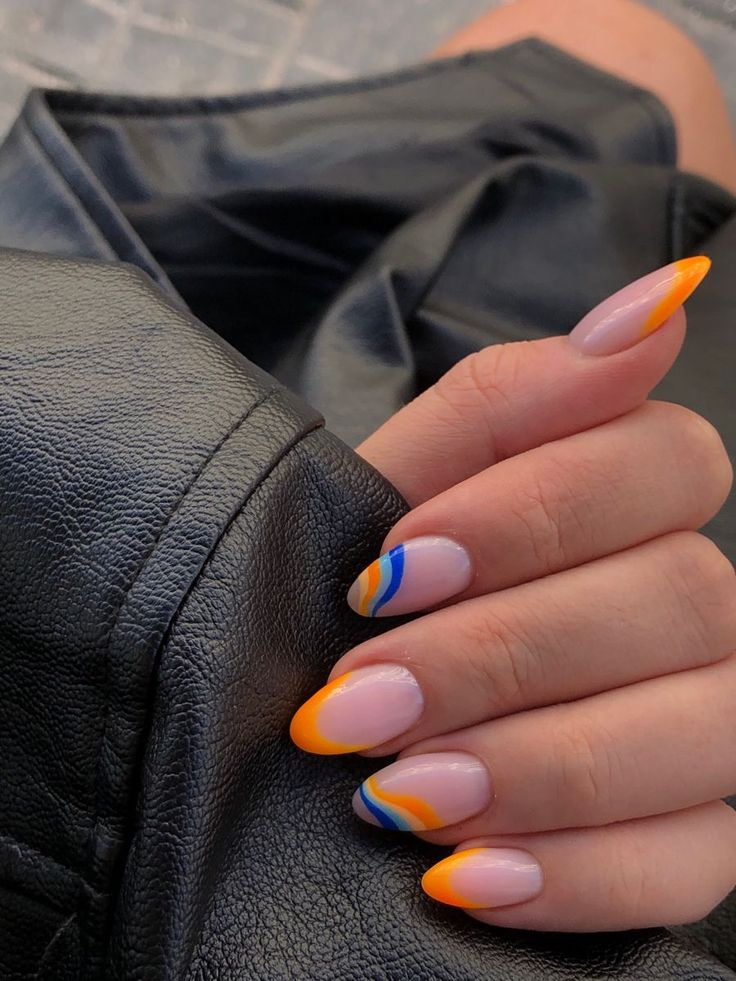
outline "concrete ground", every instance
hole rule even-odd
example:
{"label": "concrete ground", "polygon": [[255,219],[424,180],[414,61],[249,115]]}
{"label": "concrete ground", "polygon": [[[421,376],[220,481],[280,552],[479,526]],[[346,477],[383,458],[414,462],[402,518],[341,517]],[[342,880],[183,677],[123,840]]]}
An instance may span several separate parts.
{"label": "concrete ground", "polygon": [[[27,89],[32,86],[58,86],[155,94],[218,93],[347,78],[351,75],[382,71],[419,60],[441,40],[478,13],[506,0],[0,0],[0,136],[9,126]],[[736,0],[649,0],[650,4],[678,21],[705,48],[721,77],[736,120]]]}

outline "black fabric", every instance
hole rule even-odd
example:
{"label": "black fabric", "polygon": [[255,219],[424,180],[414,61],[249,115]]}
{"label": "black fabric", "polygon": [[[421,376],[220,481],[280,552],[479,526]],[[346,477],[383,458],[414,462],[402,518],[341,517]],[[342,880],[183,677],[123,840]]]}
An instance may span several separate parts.
{"label": "black fabric", "polygon": [[[350,793],[370,763],[309,758],[289,746],[289,716],[341,653],[379,627],[346,611],[343,591],[405,507],[393,490],[322,425],[300,395],[314,403],[337,434],[353,444],[459,358],[485,344],[564,331],[605,294],[670,259],[705,249],[715,268],[689,307],[691,327],[685,351],[656,395],[688,404],[710,418],[735,449],[733,309],[736,201],[720,188],[676,170],[672,123],[658,100],[535,40],[494,52],[342,86],[214,100],[146,100],[54,92],[34,92],[0,153],[0,272],[2,335],[0,430],[0,657],[4,682],[0,718],[0,972],[11,979],[438,979],[734,979],[733,900],[698,927],[584,937],[538,935],[486,929],[421,897],[417,882],[436,850],[356,825],[349,812]],[[728,505],[708,530],[728,555],[736,557],[735,509]]]}

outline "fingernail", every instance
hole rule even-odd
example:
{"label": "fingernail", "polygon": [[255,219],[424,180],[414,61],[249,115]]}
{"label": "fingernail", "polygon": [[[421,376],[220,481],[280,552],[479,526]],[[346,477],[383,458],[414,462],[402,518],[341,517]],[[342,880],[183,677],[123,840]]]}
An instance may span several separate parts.
{"label": "fingernail", "polygon": [[324,686],[297,711],[292,720],[290,730],[291,737],[297,746],[308,752],[320,754],[339,754],[353,752],[378,746],[408,730],[420,718],[423,708],[423,697],[417,681],[407,669],[398,665],[381,664],[368,666],[348,672]]}
{"label": "fingernail", "polygon": [[543,887],[543,874],[539,864],[527,851],[505,848],[471,848],[453,854],[428,870],[422,878],[422,887],[431,898],[448,905],[469,909],[484,909],[508,906],[525,902],[539,895]]}
{"label": "fingernail", "polygon": [[448,538],[426,536],[416,538],[398,545],[371,563],[358,577],[350,588],[347,597],[348,603],[355,612],[367,617],[398,615],[428,608],[466,589],[472,579],[472,564],[469,554],[463,546]]}
{"label": "fingernail", "polygon": [[630,284],[604,301],[587,314],[569,334],[569,341],[583,353],[597,356],[618,353],[634,345],[661,327],[695,290],[709,271],[712,262],[705,256],[697,256],[674,262]]}
{"label": "fingernail", "polygon": [[422,755],[403,759],[377,772],[364,781],[353,797],[353,807],[357,815],[369,823],[388,829],[417,832],[453,825],[486,809],[491,799],[491,787],[487,770],[479,759],[469,754],[447,752]]}

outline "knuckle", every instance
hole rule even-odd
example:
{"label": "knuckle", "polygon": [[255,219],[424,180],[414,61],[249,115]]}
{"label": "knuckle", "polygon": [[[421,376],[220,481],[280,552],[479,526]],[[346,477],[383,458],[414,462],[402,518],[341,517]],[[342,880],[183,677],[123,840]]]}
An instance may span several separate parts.
{"label": "knuckle", "polygon": [[513,359],[503,355],[504,344],[490,348],[486,348],[466,356],[437,381],[435,388],[439,395],[458,408],[474,407],[479,403],[488,402],[495,410],[499,399],[508,405],[509,389],[514,383],[513,374],[509,376]]}
{"label": "knuckle", "polygon": [[[689,878],[691,886],[686,903],[677,922],[688,923],[698,921],[708,915],[736,886],[736,812],[725,802],[720,800],[699,806],[701,825],[698,833],[701,838],[700,849],[706,844],[708,855],[707,864],[698,868],[696,873]],[[710,843],[718,843],[716,852]]]}
{"label": "knuckle", "polygon": [[717,898],[716,903],[726,894],[736,887],[736,800],[732,799],[730,804],[722,800],[715,801],[711,804],[714,827],[713,839],[723,842],[725,847],[725,853],[728,857],[724,870],[724,882],[720,887],[724,892]]}
{"label": "knuckle", "polygon": [[527,541],[541,574],[567,568],[580,563],[582,557],[591,558],[610,550],[610,515],[613,508],[620,510],[622,490],[626,491],[626,481],[621,481],[611,454],[601,454],[597,447],[586,446],[584,442],[573,446],[556,447],[544,453],[543,460],[527,468],[522,482],[510,504],[509,516],[521,526],[522,541]]}
{"label": "knuckle", "polygon": [[647,870],[650,865],[649,857],[644,853],[636,833],[630,833],[622,837],[612,854],[607,879],[609,909],[625,910],[627,920],[632,923],[639,923],[647,918],[643,915],[648,902],[649,887]]}
{"label": "knuckle", "polygon": [[701,532],[692,530],[688,530],[677,533],[680,546],[684,553],[689,569],[695,567],[699,575],[703,575],[718,578],[727,572],[732,573],[733,567],[730,561],[718,547],[713,540]]}
{"label": "knuckle", "polygon": [[676,449],[678,457],[687,461],[686,473],[693,475],[698,514],[705,513],[705,520],[718,510],[728,495],[733,483],[733,468],[721,436],[713,424],[693,410],[675,403],[659,402],[653,403],[655,414],[665,419],[669,445]]}
{"label": "knuckle", "polygon": [[615,796],[615,787],[621,785],[622,763],[616,750],[614,741],[602,728],[587,721],[581,721],[560,728],[553,737],[552,765],[557,769],[560,797],[568,802],[564,811],[574,817],[575,825],[598,824],[603,818],[608,821]]}
{"label": "knuckle", "polygon": [[667,557],[668,565],[680,575],[686,587],[693,588],[704,583],[710,588],[722,582],[730,584],[734,578],[734,567],[728,558],[708,536],[700,532],[689,530],[672,533],[668,536],[669,546]]}
{"label": "knuckle", "polygon": [[466,667],[471,685],[476,685],[490,696],[489,707],[490,717],[507,714],[527,705],[533,697],[533,692],[543,689],[542,660],[538,652],[519,630],[499,617],[496,613],[486,612],[464,625],[463,647]]}
{"label": "knuckle", "polygon": [[[626,923],[633,927],[649,925],[655,916],[672,925],[696,922],[705,917],[729,894],[736,884],[736,813],[723,801],[714,801],[682,811],[610,825],[611,848],[606,852],[605,901],[607,909],[625,914]],[[675,889],[670,872],[673,854],[683,858],[678,868]],[[687,842],[685,855],[673,849]]]}
{"label": "knuckle", "polygon": [[701,643],[708,663],[736,648],[736,573],[729,559],[710,538],[698,531],[682,531],[666,536],[663,572],[683,609],[686,621]]}
{"label": "knuckle", "polygon": [[[521,368],[526,356],[525,351],[531,340],[491,346],[466,356],[437,381],[434,387],[435,394],[454,412],[461,416],[480,407],[489,435],[492,435],[492,424],[494,419],[513,410],[513,392],[517,390]],[[503,455],[500,448],[496,448],[495,459],[502,459]]]}
{"label": "knuckle", "polygon": [[732,799],[732,803],[728,804],[726,801],[720,800],[714,802],[713,807],[716,818],[723,826],[724,841],[728,843],[728,853],[731,859],[731,873],[733,877],[733,885],[736,886],[736,800]]}
{"label": "knuckle", "polygon": [[527,486],[519,492],[512,506],[513,515],[522,527],[522,532],[527,541],[539,569],[546,573],[567,566],[567,555],[566,538],[563,527],[563,519],[558,495],[549,491],[548,482],[542,474],[531,475]]}
{"label": "knuckle", "polygon": [[693,410],[679,403],[657,400],[649,400],[641,405],[637,411],[650,419],[652,423],[670,430],[673,436],[686,439],[690,437],[696,438],[701,427],[698,422],[703,419]]}
{"label": "knuckle", "polygon": [[474,391],[493,408],[497,408],[497,404],[500,399],[506,408],[513,408],[511,396],[518,388],[521,370],[527,352],[532,344],[531,340],[518,343],[506,343],[489,347],[468,356],[466,368]]}

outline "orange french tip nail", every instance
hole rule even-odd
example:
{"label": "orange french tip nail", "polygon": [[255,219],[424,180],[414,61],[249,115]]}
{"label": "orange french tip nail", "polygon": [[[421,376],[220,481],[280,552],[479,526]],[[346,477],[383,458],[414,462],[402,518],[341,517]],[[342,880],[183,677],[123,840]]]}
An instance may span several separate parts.
{"label": "orange french tip nail", "polygon": [[373,663],[349,671],[330,682],[308,700],[294,715],[290,726],[291,737],[297,746],[308,752],[325,755],[350,753],[378,746],[411,728],[418,720],[423,710],[424,702],[420,686],[413,674],[401,664]]}
{"label": "orange french tip nail", "polygon": [[458,872],[466,863],[468,859],[483,851],[482,849],[468,849],[449,856],[427,870],[422,877],[421,884],[423,891],[431,898],[446,905],[467,909],[484,908],[488,903],[477,903],[468,898],[461,895],[453,886],[451,880],[453,874]]}
{"label": "orange french tip nail", "polygon": [[711,260],[706,256],[699,256],[678,260],[631,283],[601,302],[582,319],[570,333],[569,340],[582,353],[597,356],[617,354],[637,344],[664,325],[692,294],[704,279],[711,267]]}
{"label": "orange french tip nail", "polygon": [[643,329],[643,335],[650,333],[666,322],[679,307],[683,305],[702,282],[710,270],[713,262],[706,256],[700,255],[678,261],[674,264],[676,271],[671,291],[651,313]]}
{"label": "orange french tip nail", "polygon": [[423,889],[432,898],[447,905],[469,910],[478,909],[492,910],[526,902],[539,896],[544,889],[544,875],[541,865],[533,855],[522,849],[498,847],[494,846],[464,849],[441,861],[427,871],[422,880]]}
{"label": "orange french tip nail", "polygon": [[328,739],[320,731],[319,719],[326,702],[344,687],[350,676],[350,672],[333,680],[318,691],[299,708],[291,720],[290,729],[290,738],[299,748],[310,753],[322,755],[336,755],[355,751],[366,747],[341,743]]}

